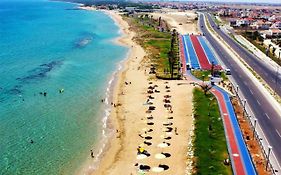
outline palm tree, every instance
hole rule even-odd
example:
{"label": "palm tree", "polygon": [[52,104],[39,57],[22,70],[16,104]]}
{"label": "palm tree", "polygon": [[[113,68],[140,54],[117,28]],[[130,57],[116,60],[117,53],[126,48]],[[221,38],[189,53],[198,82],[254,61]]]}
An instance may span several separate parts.
{"label": "palm tree", "polygon": [[169,63],[170,71],[171,79],[173,79],[173,75],[174,71],[173,69],[175,60],[174,57],[174,55],[172,51],[169,51],[168,55]]}

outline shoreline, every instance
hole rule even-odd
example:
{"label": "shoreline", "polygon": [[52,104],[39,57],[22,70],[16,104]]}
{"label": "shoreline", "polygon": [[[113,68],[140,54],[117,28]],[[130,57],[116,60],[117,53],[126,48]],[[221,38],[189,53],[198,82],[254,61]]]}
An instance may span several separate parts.
{"label": "shoreline", "polygon": [[[121,147],[120,146],[122,142],[119,138],[121,137],[122,133],[119,133],[119,136],[115,137],[116,133],[114,132],[117,130],[122,132],[123,128],[118,116],[119,110],[111,105],[111,101],[113,102],[118,101],[119,94],[123,89],[121,81],[125,79],[124,75],[129,66],[129,63],[135,56],[134,52],[140,48],[132,47],[132,46],[137,44],[132,40],[135,34],[135,33],[129,30],[129,26],[126,21],[124,21],[120,15],[116,12],[105,10],[97,10],[102,12],[106,15],[110,17],[119,28],[120,36],[112,40],[112,42],[118,45],[126,47],[129,49],[125,57],[117,64],[117,68],[109,79],[108,84],[106,87],[105,96],[104,106],[101,112],[104,115],[101,119],[102,123],[100,139],[102,140],[95,145],[98,149],[99,147],[98,152],[94,151],[95,159],[93,160],[88,160],[86,164],[79,170],[77,174],[92,174],[97,172],[103,162],[106,158],[106,164],[109,165],[108,161],[108,157],[113,157],[109,153],[117,154]],[[92,11],[97,9],[91,8],[83,8],[80,3],[77,9],[83,10],[87,10]],[[142,50],[144,49],[139,46]]]}
{"label": "shoreline", "polygon": [[[123,46],[129,48],[127,55],[124,60],[119,63],[120,68],[115,72],[115,82],[112,88],[113,92],[111,97],[113,102],[117,102],[118,105],[120,96],[124,95],[124,81],[126,81],[126,74],[129,68],[130,62],[134,59],[136,55],[141,55],[135,52],[142,52],[143,55],[138,58],[140,62],[146,54],[144,50],[137,44],[132,40],[135,35],[133,31],[129,30],[129,26],[127,22],[123,20],[121,16],[115,11],[103,10],[99,10],[110,17],[119,28],[119,31],[121,35],[113,40],[115,44]],[[116,107],[118,108],[111,107],[111,112],[109,116],[108,121],[112,126],[116,132],[111,135],[108,141],[107,146],[103,153],[99,162],[98,169],[96,169],[90,174],[102,174],[113,165],[116,160],[116,158],[122,149],[123,145],[124,132],[124,123],[122,123],[122,117],[123,109]]]}
{"label": "shoreline", "polygon": [[[143,165],[147,163],[152,166],[157,166],[161,162],[170,165],[172,169],[163,174],[184,174],[186,171],[188,160],[187,161],[188,145],[191,137],[190,134],[193,129],[192,108],[192,88],[186,89],[177,84],[186,81],[178,80],[168,81],[172,92],[169,94],[178,101],[172,101],[174,113],[169,115],[163,105],[163,96],[167,94],[165,86],[167,85],[165,80],[151,79],[151,76],[145,71],[149,69],[150,64],[144,63],[147,54],[144,49],[133,40],[136,33],[131,30],[127,22],[117,13],[113,11],[103,11],[111,17],[120,28],[123,35],[115,40],[119,44],[123,45],[130,48],[129,54],[117,76],[116,86],[114,87],[113,98],[114,102],[121,105],[113,109],[110,115],[109,121],[117,131],[110,140],[98,167],[92,174],[137,174],[139,167],[134,165],[139,163]],[[137,155],[137,149],[138,145],[143,145],[143,139],[139,136],[147,126],[144,118],[149,115],[146,113],[147,107],[145,103],[147,96],[146,90],[150,82],[157,85],[162,93],[156,94],[154,104],[158,110],[152,113],[155,115],[155,125],[153,128],[154,132],[150,135],[155,139],[151,140],[154,146],[150,147],[143,146],[153,155],[145,160],[138,160]],[[162,161],[155,159],[155,155],[164,149],[157,148],[157,144],[163,142],[162,134],[164,129],[162,123],[168,122],[165,116],[174,116],[173,120],[175,132],[169,133],[172,138],[170,142],[172,146],[164,150],[171,153],[172,157]]]}
{"label": "shoreline", "polygon": [[[163,106],[163,96],[168,92],[165,88],[167,82],[163,80],[154,79],[145,71],[149,69],[150,64],[145,56],[148,55],[142,47],[134,41],[134,37],[138,34],[131,30],[129,24],[116,11],[100,10],[113,19],[115,23],[120,29],[120,36],[111,41],[117,44],[129,48],[127,56],[119,63],[119,67],[113,75],[112,91],[109,93],[115,106],[110,105],[110,113],[106,122],[108,128],[104,129],[108,132],[105,144],[101,141],[95,146],[99,148],[103,143],[103,151],[99,156],[96,161],[88,161],[86,165],[78,174],[93,174],[97,175],[104,174],[136,174],[139,168],[134,165],[137,163],[147,163],[153,166],[158,166],[159,161],[153,157],[162,150],[155,145],[163,142],[162,134],[164,134],[162,123],[167,122],[167,115],[172,116],[173,126],[176,132],[168,133],[173,138],[170,140],[171,147],[164,149],[173,156],[160,162],[170,165],[172,169],[163,174],[171,173],[174,174],[185,174],[188,162],[187,158],[188,148],[188,143],[191,137],[190,134],[193,129],[192,108],[192,88],[185,88],[192,85],[178,86],[186,81],[183,80],[173,80],[168,82],[172,92],[169,93],[172,96],[173,114],[168,114],[166,109]],[[143,145],[143,139],[139,136],[147,126],[144,119],[149,114],[145,114],[148,106],[144,103],[147,99],[147,88],[150,82],[159,86],[160,93],[155,95],[155,106],[159,109],[152,113],[155,117],[155,126],[151,126],[155,131],[150,135],[155,139],[152,140],[154,147],[146,147],[152,156],[144,160],[138,160],[136,154],[138,145]]]}

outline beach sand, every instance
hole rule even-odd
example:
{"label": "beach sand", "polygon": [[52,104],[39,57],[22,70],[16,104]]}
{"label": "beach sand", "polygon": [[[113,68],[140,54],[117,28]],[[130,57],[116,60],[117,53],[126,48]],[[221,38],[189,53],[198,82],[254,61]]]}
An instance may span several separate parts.
{"label": "beach sand", "polygon": [[161,12],[150,13],[153,15],[153,18],[157,19],[160,17],[168,23],[171,27],[171,28],[175,28],[180,34],[189,34],[193,33],[194,34],[198,34],[199,32],[197,22],[195,19],[197,16],[197,14],[193,11],[189,10],[189,11],[180,12],[175,10],[169,9],[161,9]]}
{"label": "beach sand", "polygon": [[[110,116],[110,122],[116,132],[110,139],[106,150],[105,150],[97,168],[93,172],[85,174],[93,174],[97,175],[104,174],[108,175],[113,174],[138,174],[138,170],[141,164],[149,165],[151,168],[156,167],[160,164],[168,165],[170,169],[160,174],[185,174],[187,161],[187,147],[190,137],[189,133],[192,128],[193,121],[192,116],[192,86],[185,80],[174,80],[170,81],[158,80],[148,74],[148,63],[144,60],[146,54],[142,47],[135,43],[133,39],[135,33],[129,29],[128,25],[117,12],[111,11],[105,11],[105,13],[112,17],[120,27],[123,33],[122,37],[118,38],[117,42],[122,45],[129,47],[130,51],[127,59],[124,64],[124,68],[118,74],[116,86],[113,93],[113,103],[117,106],[112,108]],[[150,114],[146,113],[150,105],[146,104],[149,95],[147,92],[148,86],[157,85],[156,89],[160,91],[159,93],[154,92],[151,96],[155,98],[150,100],[155,108]],[[137,160],[137,149],[139,145],[149,152],[150,156],[141,160]],[[162,137],[167,126],[163,126],[163,122],[173,122],[169,127],[173,128],[172,132],[168,133],[163,137],[172,137],[168,141]],[[164,106],[164,95],[172,96],[169,98],[173,113],[170,113]],[[144,128],[149,129],[153,129],[153,131],[148,133],[152,138],[151,140],[145,139],[138,135],[145,133]],[[172,156],[160,160],[155,158],[155,155],[162,152],[168,153]],[[156,146],[164,141],[170,143],[170,146],[163,148]],[[151,142],[150,146],[144,144],[144,141]],[[146,119],[151,115],[153,116],[153,120]],[[147,125],[148,122],[153,122],[153,125]],[[156,174],[151,171],[145,174]],[[173,119],[168,119],[165,117],[173,117]],[[165,88],[169,85],[169,89]],[[182,83],[180,86],[178,83]],[[171,92],[166,92],[168,90]]]}

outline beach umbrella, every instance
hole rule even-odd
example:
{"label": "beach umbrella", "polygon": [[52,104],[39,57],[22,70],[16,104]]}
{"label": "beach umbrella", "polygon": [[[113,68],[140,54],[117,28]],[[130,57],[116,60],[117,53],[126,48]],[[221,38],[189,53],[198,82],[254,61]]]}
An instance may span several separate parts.
{"label": "beach umbrella", "polygon": [[167,121],[163,122],[163,124],[164,126],[173,125],[173,123],[168,121]]}
{"label": "beach umbrella", "polygon": [[163,154],[166,158],[171,156],[171,154],[169,153],[162,153],[164,152],[160,153]]}
{"label": "beach umbrella", "polygon": [[164,117],[167,119],[173,119],[173,117],[169,117],[168,115]]}
{"label": "beach umbrella", "polygon": [[158,147],[163,148],[170,146],[166,143],[161,143],[157,145]]}
{"label": "beach umbrella", "polygon": [[169,166],[164,164],[159,164],[159,167],[165,169],[163,170],[168,170],[169,168]]}
{"label": "beach umbrella", "polygon": [[167,136],[171,136],[172,134],[172,132],[167,132],[166,134]]}
{"label": "beach umbrella", "polygon": [[147,122],[147,125],[154,125],[154,122]]}
{"label": "beach umbrella", "polygon": [[165,171],[164,170],[164,168],[158,167],[154,167],[153,166],[152,171],[157,173]]}
{"label": "beach umbrella", "polygon": [[171,127],[165,127],[167,128],[163,128],[162,131],[165,132],[170,132],[174,129]]}
{"label": "beach umbrella", "polygon": [[141,165],[140,164],[139,169],[145,171],[149,171],[150,170],[150,166],[146,165]]}
{"label": "beach umbrella", "polygon": [[147,158],[148,156],[144,154],[138,154],[137,156],[137,160],[139,160]]}
{"label": "beach umbrella", "polygon": [[166,132],[170,132],[174,129],[171,127],[166,127],[165,133]]}
{"label": "beach umbrella", "polygon": [[150,136],[146,136],[145,139],[150,140],[153,138]]}
{"label": "beach umbrella", "polygon": [[171,138],[172,137],[168,136],[163,139],[167,140],[170,140]]}
{"label": "beach umbrella", "polygon": [[147,141],[144,141],[144,145],[145,144],[149,146],[153,144],[152,143]]}
{"label": "beach umbrella", "polygon": [[163,154],[161,153],[160,153],[159,153],[155,155],[155,158],[158,159],[163,159],[167,157]]}

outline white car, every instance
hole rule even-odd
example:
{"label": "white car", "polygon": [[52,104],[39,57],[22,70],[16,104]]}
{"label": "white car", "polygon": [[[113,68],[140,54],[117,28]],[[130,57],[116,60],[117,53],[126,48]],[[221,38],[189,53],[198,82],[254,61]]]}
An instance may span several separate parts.
{"label": "white car", "polygon": [[229,69],[225,69],[226,76],[227,75],[231,75],[231,70]]}

